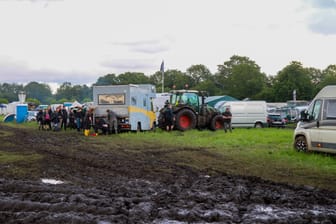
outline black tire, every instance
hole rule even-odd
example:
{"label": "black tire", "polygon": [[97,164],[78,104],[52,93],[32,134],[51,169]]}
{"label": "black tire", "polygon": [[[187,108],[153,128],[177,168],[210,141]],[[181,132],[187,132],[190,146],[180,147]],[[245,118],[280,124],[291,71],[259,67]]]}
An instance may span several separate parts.
{"label": "black tire", "polygon": [[210,129],[214,131],[221,129],[224,129],[224,121],[222,116],[221,115],[217,115],[213,117],[210,124]]}
{"label": "black tire", "polygon": [[183,131],[191,129],[194,129],[196,126],[196,116],[193,111],[186,109],[182,109],[176,114],[176,118],[175,127],[177,130]]}
{"label": "black tire", "polygon": [[294,148],[299,152],[307,152],[308,148],[308,146],[306,138],[303,136],[299,136],[295,138]]}
{"label": "black tire", "polygon": [[254,127],[257,128],[263,128],[263,124],[259,122],[257,122]]}

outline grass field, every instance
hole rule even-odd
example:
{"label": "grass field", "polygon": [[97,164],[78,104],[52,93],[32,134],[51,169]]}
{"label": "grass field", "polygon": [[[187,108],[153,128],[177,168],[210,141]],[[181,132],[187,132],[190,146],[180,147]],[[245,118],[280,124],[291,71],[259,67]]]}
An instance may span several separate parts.
{"label": "grass field", "polygon": [[162,150],[166,147],[174,147],[203,148],[211,152],[218,153],[218,158],[214,160],[213,157],[207,157],[203,155],[199,155],[194,151],[190,150],[176,151],[174,155],[169,155],[174,159],[178,159],[187,165],[203,169],[226,172],[232,174],[255,176],[274,181],[293,184],[306,185],[329,189],[336,190],[336,160],[335,155],[319,153],[302,153],[298,152],[293,149],[293,129],[265,128],[263,129],[236,129],[231,133],[204,131],[195,130],[184,132],[153,132],[134,134],[125,134],[121,137],[130,140],[134,144],[140,144],[144,141],[160,145]]}
{"label": "grass field", "polygon": [[[265,179],[285,183],[312,186],[336,191],[336,157],[330,154],[316,153],[302,153],[296,152],[293,148],[293,129],[279,129],[275,128],[253,129],[243,129],[237,128],[231,133],[225,133],[221,131],[214,132],[205,130],[201,131],[197,130],[182,132],[177,131],[169,132],[158,130],[154,132],[124,133],[118,135],[110,136],[85,137],[79,133],[79,137],[87,144],[103,146],[105,144],[112,144],[134,146],[130,148],[148,148],[149,151],[167,151],[166,157],[170,160],[181,165],[190,166],[209,173],[223,172],[231,174],[249,176],[256,176]],[[5,125],[16,126],[26,128],[37,129],[36,123],[29,123],[19,124],[11,123]],[[173,148],[177,150],[170,150]]]}

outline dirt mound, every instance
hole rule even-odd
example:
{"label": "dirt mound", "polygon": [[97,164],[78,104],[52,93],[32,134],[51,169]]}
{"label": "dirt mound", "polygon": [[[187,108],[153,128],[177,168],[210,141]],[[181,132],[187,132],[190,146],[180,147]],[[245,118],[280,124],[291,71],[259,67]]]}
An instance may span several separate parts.
{"label": "dirt mound", "polygon": [[[155,146],[148,146],[143,153],[140,148],[127,148],[127,144],[117,144],[106,147],[103,151],[99,145],[86,147],[88,143],[77,133],[30,132],[26,130],[14,129],[0,125],[0,133],[12,132],[10,137],[5,134],[0,134],[0,151],[15,152],[23,154],[38,154],[44,158],[35,163],[1,164],[0,195],[0,223],[97,223],[101,224],[116,223],[336,223],[336,193],[308,187],[300,187],[274,183],[257,178],[235,176],[218,173],[211,175],[198,171],[186,166],[179,165],[167,159],[164,152],[155,152]],[[8,172],[13,165],[20,167],[27,168],[32,172],[26,173],[19,173]],[[196,150],[183,148],[177,150]],[[172,151],[178,149],[166,149]]]}

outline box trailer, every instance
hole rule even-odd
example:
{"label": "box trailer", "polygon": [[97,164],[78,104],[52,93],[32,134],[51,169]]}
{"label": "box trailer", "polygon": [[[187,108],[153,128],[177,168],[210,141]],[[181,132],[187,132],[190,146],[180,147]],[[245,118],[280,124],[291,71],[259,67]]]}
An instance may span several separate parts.
{"label": "box trailer", "polygon": [[118,131],[131,131],[150,130],[155,128],[156,124],[156,117],[153,105],[153,99],[155,98],[156,94],[155,86],[148,84],[142,84],[136,85],[130,84],[128,85],[115,85],[97,86],[93,86],[93,104],[95,109],[94,116],[94,121],[101,119],[99,118],[107,119],[107,110],[109,109],[115,112],[118,118]]}

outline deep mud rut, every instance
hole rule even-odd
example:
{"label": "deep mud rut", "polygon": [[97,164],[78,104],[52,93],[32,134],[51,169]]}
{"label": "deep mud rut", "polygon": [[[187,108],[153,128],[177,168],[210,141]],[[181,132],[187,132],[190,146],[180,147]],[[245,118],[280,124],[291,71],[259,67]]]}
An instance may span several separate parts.
{"label": "deep mud rut", "polygon": [[[97,223],[101,224],[116,223],[258,223],[336,223],[336,193],[309,187],[301,187],[275,183],[252,177],[233,176],[219,173],[210,176],[205,172],[198,171],[185,166],[177,165],[166,159],[164,153],[155,151],[155,145],[144,153],[133,153],[129,155],[127,145],[111,145],[102,150],[92,147],[85,147],[84,143],[78,144],[78,138],[84,138],[74,132],[65,135],[51,132],[32,132],[6,127],[0,125],[0,150],[5,151],[23,153],[38,153],[44,157],[36,165],[17,164],[23,168],[27,167],[31,172],[18,175],[9,172],[10,165],[0,163],[0,223]],[[64,181],[59,184],[53,184],[42,182],[43,178]],[[1,135],[6,131],[14,132],[14,136]]]}

